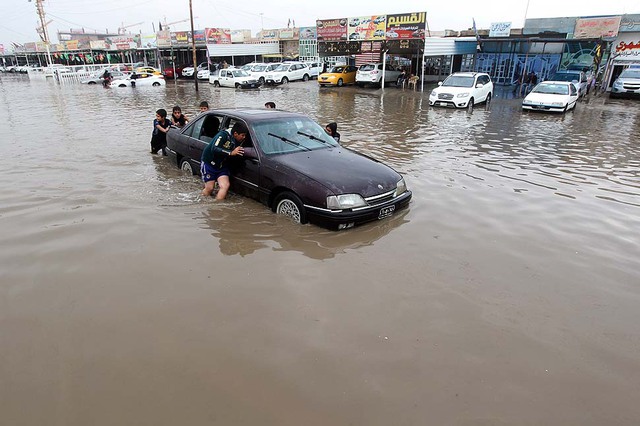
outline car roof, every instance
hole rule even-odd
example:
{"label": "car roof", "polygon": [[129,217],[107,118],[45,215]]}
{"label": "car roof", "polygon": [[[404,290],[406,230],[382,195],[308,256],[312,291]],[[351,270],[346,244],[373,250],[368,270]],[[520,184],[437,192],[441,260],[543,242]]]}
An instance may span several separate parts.
{"label": "car roof", "polygon": [[217,114],[234,116],[248,122],[265,121],[277,118],[310,118],[303,114],[279,110],[263,108],[252,108],[248,107],[244,108],[238,108],[216,109],[207,111],[207,115]]}

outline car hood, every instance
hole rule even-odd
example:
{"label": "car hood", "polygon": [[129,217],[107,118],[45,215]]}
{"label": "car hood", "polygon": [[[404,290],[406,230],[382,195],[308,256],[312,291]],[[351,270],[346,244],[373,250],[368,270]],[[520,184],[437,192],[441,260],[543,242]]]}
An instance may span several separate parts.
{"label": "car hood", "polygon": [[308,177],[323,185],[335,194],[345,194],[356,193],[366,197],[377,195],[396,189],[397,182],[402,178],[395,170],[371,158],[354,152],[342,147],[336,147],[278,155],[277,162]]}
{"label": "car hood", "polygon": [[640,78],[630,77],[619,77],[615,80],[623,83],[640,84]]}
{"label": "car hood", "polygon": [[445,86],[439,86],[435,88],[434,88],[432,92],[437,94],[438,93],[450,93],[456,95],[454,94],[465,93],[471,93],[476,89],[473,87],[465,87]]}

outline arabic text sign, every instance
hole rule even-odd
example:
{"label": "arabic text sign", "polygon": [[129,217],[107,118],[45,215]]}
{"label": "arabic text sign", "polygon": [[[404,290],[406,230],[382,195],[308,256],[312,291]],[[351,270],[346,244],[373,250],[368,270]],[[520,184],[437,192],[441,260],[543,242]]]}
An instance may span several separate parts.
{"label": "arabic text sign", "polygon": [[510,35],[512,22],[497,22],[495,23],[491,23],[490,28],[489,37],[509,37]]}
{"label": "arabic text sign", "polygon": [[630,37],[619,37],[613,44],[612,49],[616,60],[625,61],[635,61],[640,60],[640,37],[637,36],[633,38],[629,36]]}
{"label": "arabic text sign", "polygon": [[576,23],[574,31],[574,38],[578,39],[585,38],[616,37],[620,26],[621,19],[620,15],[615,17],[601,18],[582,18],[576,19]]}
{"label": "arabic text sign", "polygon": [[317,36],[318,40],[329,41],[338,41],[347,39],[347,18],[340,18],[342,19],[324,20],[319,20],[316,22],[317,32]]}
{"label": "arabic text sign", "polygon": [[206,39],[208,44],[231,44],[231,33],[230,29],[224,28],[206,28]]}
{"label": "arabic text sign", "polygon": [[382,40],[385,38],[386,20],[386,16],[370,16],[350,17],[348,20],[348,36],[349,40]]}
{"label": "arabic text sign", "polygon": [[387,15],[387,20],[386,25],[387,29],[386,34],[386,39],[411,39],[424,38],[426,25],[426,12],[417,12],[419,13],[414,13],[391,15]]}

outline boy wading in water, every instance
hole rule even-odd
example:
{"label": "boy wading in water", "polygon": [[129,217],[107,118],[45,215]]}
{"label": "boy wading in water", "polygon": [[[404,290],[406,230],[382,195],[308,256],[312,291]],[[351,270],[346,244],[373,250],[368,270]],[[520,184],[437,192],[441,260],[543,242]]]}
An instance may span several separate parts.
{"label": "boy wading in water", "polygon": [[202,192],[203,196],[210,196],[213,192],[217,181],[219,189],[215,200],[224,200],[230,186],[230,174],[228,162],[229,157],[234,156],[242,156],[244,152],[242,145],[248,133],[248,128],[243,122],[236,122],[233,126],[230,132],[223,130],[217,133],[203,151],[201,159],[201,175],[205,186]]}
{"label": "boy wading in water", "polygon": [[167,144],[166,139],[166,134],[169,130],[171,123],[167,118],[167,111],[164,109],[160,109],[156,111],[156,117],[153,123],[154,128],[153,130],[151,142],[151,153],[156,155],[159,150],[162,150],[163,155],[167,156],[166,149]]}

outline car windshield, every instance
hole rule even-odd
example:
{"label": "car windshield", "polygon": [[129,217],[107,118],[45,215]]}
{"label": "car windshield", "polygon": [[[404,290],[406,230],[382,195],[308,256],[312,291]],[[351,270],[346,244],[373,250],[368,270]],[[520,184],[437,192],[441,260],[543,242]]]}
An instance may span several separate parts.
{"label": "car windshield", "polygon": [[365,64],[360,67],[360,71],[372,71],[376,69],[376,65],[374,64]]}
{"label": "car windshield", "polygon": [[241,69],[237,69],[239,70],[233,70],[232,73],[234,77],[247,77],[251,75],[247,73],[247,72]]}
{"label": "car windshield", "polygon": [[270,121],[258,122],[252,126],[256,135],[259,145],[264,153],[268,155],[275,154],[283,154],[295,152],[313,150],[339,146],[335,140],[325,132],[323,128],[311,119],[294,117],[296,118],[283,118]]}
{"label": "car windshield", "polygon": [[556,81],[578,82],[580,78],[580,74],[568,73],[555,73],[551,79],[551,80]]}
{"label": "car windshield", "polygon": [[640,79],[640,69],[627,69],[622,72],[619,77],[626,78],[636,78]]}
{"label": "car windshield", "polygon": [[475,78],[472,76],[459,76],[453,75],[444,80],[442,85],[449,87],[464,87],[469,88],[473,87]]}
{"label": "car windshield", "polygon": [[534,93],[548,94],[567,95],[569,94],[569,86],[566,84],[549,84],[543,83],[536,86],[532,91]]}
{"label": "car windshield", "polygon": [[343,72],[345,67],[343,66],[335,66],[337,67],[333,67],[330,71],[330,73],[341,73]]}

